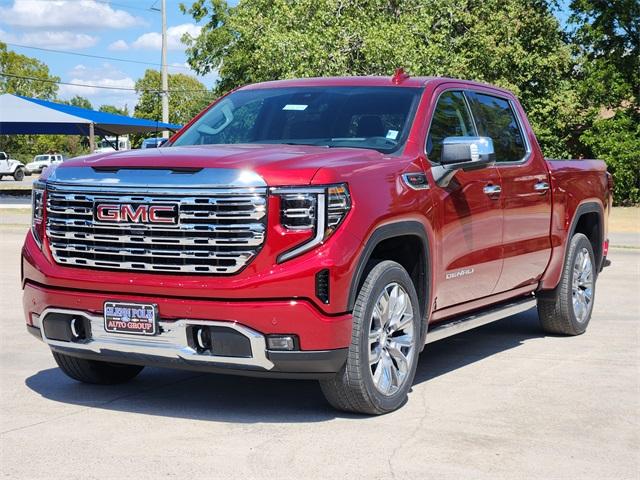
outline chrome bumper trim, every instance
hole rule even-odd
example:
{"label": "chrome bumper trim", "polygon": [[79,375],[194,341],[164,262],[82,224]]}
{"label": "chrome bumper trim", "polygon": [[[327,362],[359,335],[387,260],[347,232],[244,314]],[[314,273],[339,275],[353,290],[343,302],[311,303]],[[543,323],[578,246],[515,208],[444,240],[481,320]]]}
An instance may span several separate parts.
{"label": "chrome bumper trim", "polygon": [[[138,354],[197,362],[206,364],[239,365],[250,367],[257,367],[270,371],[275,365],[266,357],[266,342],[263,335],[247,327],[231,322],[184,319],[177,320],[173,322],[159,321],[160,334],[146,337],[127,334],[116,334],[105,331],[103,318],[83,311],[54,308],[46,308],[40,316],[32,315],[32,321],[35,327],[39,325],[43,341],[50,346],[100,353],[104,350],[125,353]],[[186,328],[191,325],[216,326],[233,329],[247,338],[251,344],[252,357],[234,357],[200,354],[188,345]],[[89,320],[91,327],[91,339],[82,343],[53,340],[46,337],[44,325],[47,315],[53,313],[60,313],[84,317]]]}

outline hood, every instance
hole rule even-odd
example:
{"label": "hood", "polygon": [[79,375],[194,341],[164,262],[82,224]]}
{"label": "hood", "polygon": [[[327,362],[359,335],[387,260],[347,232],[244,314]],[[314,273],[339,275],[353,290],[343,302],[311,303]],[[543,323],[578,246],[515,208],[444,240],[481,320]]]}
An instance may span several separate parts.
{"label": "hood", "polygon": [[174,147],[167,147],[95,154],[66,161],[58,167],[62,169],[73,167],[91,167],[99,169],[124,168],[141,169],[193,169],[212,168],[248,170],[259,174],[269,186],[298,185],[306,185],[311,183],[315,174],[322,168],[330,169],[334,167],[338,169],[348,166],[352,168],[373,163],[385,156],[381,153],[373,150],[349,148],[333,148],[310,146],[287,145],[240,144],[236,145],[217,145]]}

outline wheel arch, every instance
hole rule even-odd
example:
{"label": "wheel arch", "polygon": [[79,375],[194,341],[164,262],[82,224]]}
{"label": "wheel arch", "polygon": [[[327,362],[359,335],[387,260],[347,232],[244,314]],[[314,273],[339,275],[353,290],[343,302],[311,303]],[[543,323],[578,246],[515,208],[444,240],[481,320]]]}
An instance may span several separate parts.
{"label": "wheel arch", "polygon": [[583,233],[589,240],[592,246],[596,262],[596,270],[599,271],[603,258],[604,226],[604,214],[603,207],[597,202],[586,202],[579,205],[574,215],[568,235],[565,247],[565,257],[568,250],[568,243],[573,236],[577,233]]}
{"label": "wheel arch", "polygon": [[[353,310],[358,292],[372,266],[371,260],[393,260],[403,265],[412,279],[418,295],[422,320],[421,337],[421,345],[424,345],[430,311],[432,285],[431,280],[432,258],[429,238],[424,227],[419,221],[411,220],[404,220],[387,224],[379,227],[370,235],[360,256],[351,281],[348,299],[348,310]],[[418,251],[418,261],[411,261],[411,255],[417,247]]]}

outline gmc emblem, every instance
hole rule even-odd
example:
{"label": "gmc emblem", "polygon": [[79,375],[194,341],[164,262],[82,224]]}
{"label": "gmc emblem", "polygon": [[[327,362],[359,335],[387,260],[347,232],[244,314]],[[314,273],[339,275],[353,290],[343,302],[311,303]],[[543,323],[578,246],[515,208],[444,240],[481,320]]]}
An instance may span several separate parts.
{"label": "gmc emblem", "polygon": [[94,203],[94,217],[96,221],[106,223],[124,223],[147,224],[177,225],[179,220],[178,208],[178,204],[122,204]]}

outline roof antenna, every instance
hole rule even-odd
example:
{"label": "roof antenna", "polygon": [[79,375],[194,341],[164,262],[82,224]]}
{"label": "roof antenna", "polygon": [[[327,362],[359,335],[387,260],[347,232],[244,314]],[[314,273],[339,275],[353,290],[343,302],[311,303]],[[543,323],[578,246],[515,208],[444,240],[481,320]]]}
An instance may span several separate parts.
{"label": "roof antenna", "polygon": [[405,72],[404,68],[400,67],[401,68],[396,69],[393,76],[392,77],[392,83],[396,85],[400,84],[401,83],[405,80],[409,78],[410,76],[409,74]]}

